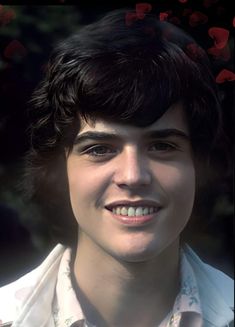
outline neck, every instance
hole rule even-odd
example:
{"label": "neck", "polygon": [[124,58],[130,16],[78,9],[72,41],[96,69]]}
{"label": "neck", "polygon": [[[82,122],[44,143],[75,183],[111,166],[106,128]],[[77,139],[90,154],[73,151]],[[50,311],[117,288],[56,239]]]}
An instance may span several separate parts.
{"label": "neck", "polygon": [[178,292],[179,282],[178,264],[179,262],[179,241],[177,240],[154,259],[144,262],[126,262],[120,261],[104,252],[93,244],[87,244],[84,251],[82,242],[78,244],[79,249],[76,254],[74,265],[74,271],[77,287],[77,294],[82,308],[87,320],[96,325],[104,327],[113,326],[151,326],[159,324],[169,312],[173,306],[175,298]]}

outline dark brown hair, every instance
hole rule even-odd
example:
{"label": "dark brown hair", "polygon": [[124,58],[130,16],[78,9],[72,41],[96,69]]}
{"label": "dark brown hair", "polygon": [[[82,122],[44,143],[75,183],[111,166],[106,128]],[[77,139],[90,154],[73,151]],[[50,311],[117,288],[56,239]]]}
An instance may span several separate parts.
{"label": "dark brown hair", "polygon": [[172,24],[160,21],[152,15],[146,15],[144,19],[135,21],[130,25],[125,22],[126,10],[118,10],[105,15],[102,19],[83,28],[56,46],[50,58],[45,77],[32,96],[30,113],[32,123],[30,128],[31,148],[26,157],[25,192],[27,200],[38,202],[43,217],[50,222],[49,226],[56,241],[70,245],[77,241],[77,224],[73,216],[70,204],[67,180],[64,149],[72,147],[74,139],[79,130],[79,117],[95,119],[97,117],[137,126],[147,126],[157,120],[173,104],[181,100],[187,117],[194,154],[205,162],[218,144],[222,131],[221,111],[216,86],[208,58],[204,50],[198,46],[190,36]]}

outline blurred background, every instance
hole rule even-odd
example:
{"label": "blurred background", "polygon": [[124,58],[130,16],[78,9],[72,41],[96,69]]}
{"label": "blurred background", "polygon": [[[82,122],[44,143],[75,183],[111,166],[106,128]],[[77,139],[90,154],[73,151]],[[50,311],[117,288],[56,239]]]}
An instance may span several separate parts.
{"label": "blurred background", "polygon": [[[31,94],[43,75],[50,52],[56,42],[76,31],[82,26],[95,20],[103,15],[107,11],[125,6],[135,10],[136,1],[113,1],[109,5],[99,1],[95,4],[88,1],[81,1],[73,2],[66,0],[56,0],[49,5],[17,5],[9,5],[3,1],[0,6],[0,160],[0,286],[14,280],[38,265],[54,246],[49,238],[46,226],[40,226],[40,216],[32,210],[30,214],[22,201],[22,196],[17,188],[22,174],[23,157],[29,147],[29,140],[26,133],[29,122],[26,109]],[[181,27],[190,33],[203,48],[207,50],[213,66],[214,74],[217,79],[223,106],[226,131],[230,144],[230,152],[232,158],[233,141],[232,132],[233,128],[234,70],[233,62],[234,58],[234,16],[227,2],[222,0],[171,0],[160,1],[147,1],[152,6],[151,13],[164,16],[169,21]],[[206,195],[199,199],[200,207],[196,213],[200,222],[190,235],[190,243],[201,257],[231,276],[233,275],[233,194],[232,171],[227,171],[225,175],[221,177],[220,182],[213,182],[213,175],[209,184],[203,185]],[[219,27],[229,31],[228,41],[222,50],[213,49],[214,39],[207,34],[210,27]],[[219,75],[225,69],[231,73]],[[218,152],[218,161],[223,160]]]}

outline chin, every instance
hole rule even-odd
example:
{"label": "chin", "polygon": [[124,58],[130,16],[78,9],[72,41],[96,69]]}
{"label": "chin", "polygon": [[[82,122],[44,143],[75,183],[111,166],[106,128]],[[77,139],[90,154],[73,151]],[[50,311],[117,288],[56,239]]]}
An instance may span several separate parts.
{"label": "chin", "polygon": [[170,237],[167,242],[162,239],[152,239],[146,238],[145,241],[142,237],[141,241],[139,238],[128,240],[122,241],[120,246],[112,247],[114,251],[110,254],[115,258],[120,261],[132,263],[130,262],[142,262],[153,261],[162,254],[166,251],[167,257],[172,251],[175,252],[174,249],[178,247],[178,239],[177,237],[171,241]]}
{"label": "chin", "polygon": [[131,263],[132,262],[144,262],[154,260],[154,259],[161,251],[161,249],[151,246],[142,246],[137,247],[131,246],[132,247],[121,248],[123,249],[116,250],[113,256],[120,261]]}

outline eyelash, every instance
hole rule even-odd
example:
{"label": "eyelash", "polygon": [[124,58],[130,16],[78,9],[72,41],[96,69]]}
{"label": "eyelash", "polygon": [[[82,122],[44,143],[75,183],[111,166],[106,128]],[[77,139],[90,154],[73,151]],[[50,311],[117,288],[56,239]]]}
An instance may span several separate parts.
{"label": "eyelash", "polygon": [[150,146],[153,147],[151,146],[156,146],[157,144],[158,148],[160,146],[164,146],[164,149],[161,149],[163,148],[156,150],[159,151],[173,151],[179,149],[179,147],[174,143],[170,142],[158,141],[159,142],[155,142]]}
{"label": "eyelash", "polygon": [[[96,145],[89,147],[90,148],[84,150],[83,153],[90,155],[94,157],[103,157],[108,155],[109,156],[110,156],[116,153],[117,152],[110,147],[111,146],[101,145]],[[98,154],[97,152],[95,153],[98,149],[106,149],[106,152],[104,153],[100,153]],[[107,150],[110,150],[108,153]]]}
{"label": "eyelash", "polygon": [[[94,145],[92,146],[87,148],[82,151],[83,154],[85,154],[89,155],[93,157],[101,158],[106,157],[110,157],[114,155],[119,151],[117,150],[108,145]],[[149,151],[153,152],[161,152],[168,153],[170,152],[178,149],[178,147],[176,144],[162,141],[158,141],[151,144],[151,145],[149,148],[156,146],[158,147],[158,149],[152,150]],[[97,153],[98,149],[99,151],[101,149],[105,150],[105,152],[101,153]],[[159,150],[159,146],[162,147]],[[164,148],[162,148],[163,145]]]}

